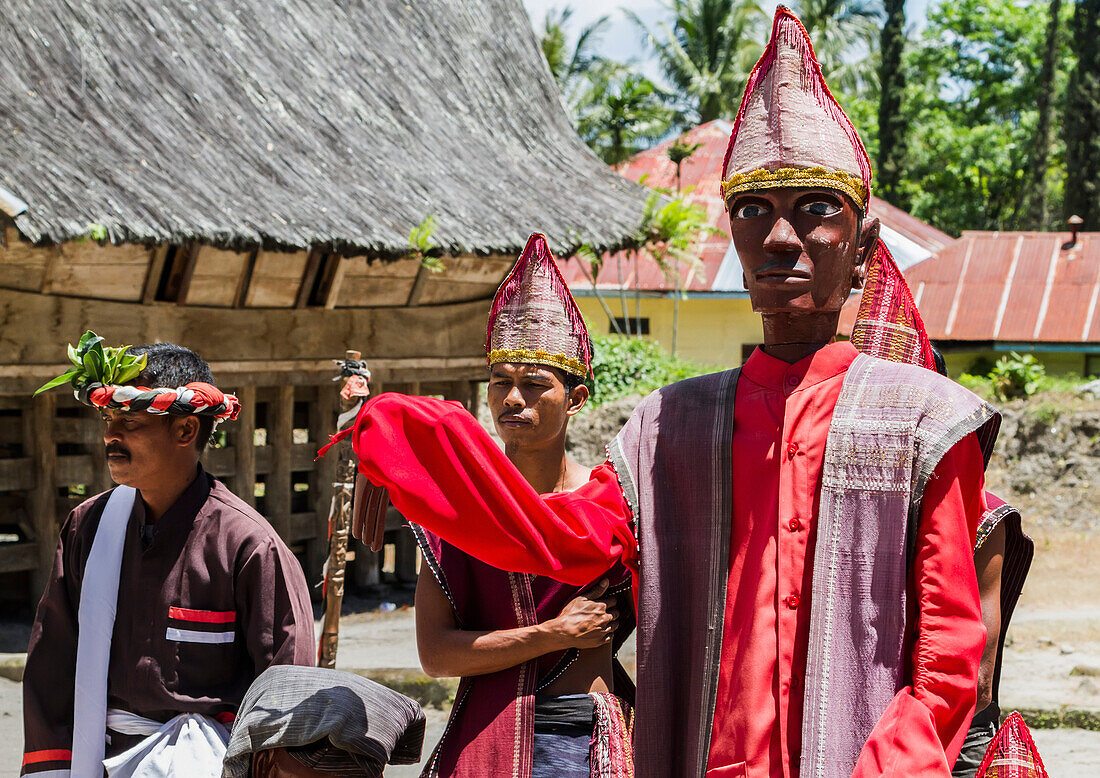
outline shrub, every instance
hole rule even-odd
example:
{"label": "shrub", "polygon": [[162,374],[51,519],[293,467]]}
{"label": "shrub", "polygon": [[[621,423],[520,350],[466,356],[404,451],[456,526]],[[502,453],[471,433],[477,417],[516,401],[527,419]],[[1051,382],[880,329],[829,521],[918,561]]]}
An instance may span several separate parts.
{"label": "shrub", "polygon": [[713,371],[717,368],[673,357],[657,344],[649,340],[612,335],[607,336],[593,335],[594,349],[592,395],[589,405],[593,407],[633,394],[646,394],[660,387],[683,379]]}
{"label": "shrub", "polygon": [[1029,397],[1040,389],[1045,379],[1045,368],[1033,354],[1021,355],[1012,351],[1008,356],[1000,358],[994,366],[989,376],[993,390],[999,400],[1006,400]]}

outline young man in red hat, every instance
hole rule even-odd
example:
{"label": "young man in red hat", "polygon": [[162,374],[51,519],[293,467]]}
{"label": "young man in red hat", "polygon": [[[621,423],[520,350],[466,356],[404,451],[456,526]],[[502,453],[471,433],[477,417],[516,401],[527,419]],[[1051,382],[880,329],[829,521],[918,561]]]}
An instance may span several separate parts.
{"label": "young man in red hat", "polygon": [[[519,778],[579,778],[632,775],[631,731],[633,684],[613,654],[634,629],[629,570],[615,562],[587,586],[570,585],[545,577],[512,572],[485,564],[429,531],[414,526],[424,557],[416,594],[417,640],[422,664],[429,675],[462,677],[448,726],[423,775],[469,778],[497,775]],[[544,494],[570,493],[581,498],[617,497],[620,488],[610,467],[587,468],[567,457],[565,447],[568,422],[587,402],[592,345],[584,323],[542,235],[535,234],[495,297],[487,333],[488,404],[507,457],[532,490]]]}

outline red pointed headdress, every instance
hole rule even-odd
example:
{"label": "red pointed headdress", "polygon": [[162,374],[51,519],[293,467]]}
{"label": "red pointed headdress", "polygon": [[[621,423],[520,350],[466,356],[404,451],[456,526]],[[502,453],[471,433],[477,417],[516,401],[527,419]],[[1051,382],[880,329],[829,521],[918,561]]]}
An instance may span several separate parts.
{"label": "red pointed headdress", "polygon": [[535,233],[530,238],[518,261],[497,291],[489,317],[486,348],[489,365],[506,362],[548,365],[582,377],[591,373],[592,344],[582,316],[554,260],[543,234]]}
{"label": "red pointed headdress", "polygon": [[932,348],[922,319],[905,280],[884,243],[880,240],[867,268],[864,289],[851,337],[852,344],[859,350],[867,354],[892,361],[914,364],[936,371]]}
{"label": "red pointed headdress", "polygon": [[856,130],[831,93],[825,81],[806,30],[796,16],[784,6],[777,7],[770,40],[748,81],[730,139],[723,168],[722,194],[725,200],[743,191],[784,187],[818,187],[834,189],[849,196],[861,210],[866,210],[871,186],[870,160]]}
{"label": "red pointed headdress", "polygon": [[991,742],[985,756],[976,773],[976,778],[1048,778],[1048,774],[1028,729],[1021,715],[1014,710],[1004,722]]}

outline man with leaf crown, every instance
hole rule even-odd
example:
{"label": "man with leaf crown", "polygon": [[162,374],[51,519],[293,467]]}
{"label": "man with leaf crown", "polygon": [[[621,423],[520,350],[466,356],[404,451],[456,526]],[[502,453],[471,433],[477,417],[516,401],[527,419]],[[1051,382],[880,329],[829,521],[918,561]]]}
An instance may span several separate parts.
{"label": "man with leaf crown", "polygon": [[[380,397],[361,411],[353,437],[364,477],[385,489],[403,514],[487,562],[580,584],[619,559],[633,572],[639,625],[635,763],[638,776],[760,777],[948,776],[971,719],[984,637],[969,535],[984,510],[983,470],[999,421],[997,413],[970,392],[929,371],[860,354],[850,343],[835,342],[839,313],[869,259],[881,249],[877,220],[866,218],[871,168],[860,138],[826,86],[805,29],[789,10],[778,8],[766,50],[749,78],[725,159],[723,191],[750,299],[763,320],[764,343],[741,368],[675,383],[646,397],[608,448],[622,490],[621,505],[525,491],[484,448],[452,447],[461,420],[429,403],[401,407]],[[412,425],[432,430],[407,445]]]}
{"label": "man with leaf crown", "polygon": [[95,408],[103,418],[107,464],[116,488],[90,498],[74,509],[61,529],[53,570],[38,608],[30,640],[23,684],[25,744],[21,775],[42,778],[100,778],[105,771],[118,776],[219,776],[231,722],[251,682],[271,664],[313,665],[316,650],[308,588],[297,560],[271,527],[258,513],[203,470],[199,460],[216,424],[237,417],[238,399],[217,389],[207,363],[191,350],[169,343],[109,349],[90,331],[69,351],[74,367],[38,391],[70,384],[79,400]]}

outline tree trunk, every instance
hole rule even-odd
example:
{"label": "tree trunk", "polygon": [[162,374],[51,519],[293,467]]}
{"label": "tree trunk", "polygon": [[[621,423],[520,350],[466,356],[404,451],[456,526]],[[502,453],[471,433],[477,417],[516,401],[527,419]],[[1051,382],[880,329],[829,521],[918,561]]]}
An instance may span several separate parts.
{"label": "tree trunk", "polygon": [[905,122],[901,110],[905,83],[902,63],[905,17],[904,0],[884,0],[886,19],[881,35],[880,99],[878,113],[879,139],[879,185],[884,197],[899,206],[904,205],[897,201],[897,189],[905,154]]}
{"label": "tree trunk", "polygon": [[618,279],[619,293],[625,329],[625,333],[627,336],[631,335],[631,330],[628,306],[622,270],[622,252],[619,252],[616,256]]}
{"label": "tree trunk", "polygon": [[1037,99],[1038,119],[1032,152],[1027,175],[1022,185],[1017,204],[1016,221],[1026,229],[1041,230],[1047,226],[1048,218],[1046,180],[1050,143],[1050,129],[1052,122],[1052,110],[1055,87],[1055,73],[1060,22],[1061,0],[1050,0],[1045,50],[1039,79]]}
{"label": "tree trunk", "polygon": [[1070,79],[1065,116],[1066,157],[1065,216],[1078,215],[1083,219],[1082,229],[1088,231],[1100,230],[1100,108],[1100,47],[1095,42],[1100,39],[1100,0],[1079,0],[1075,11],[1071,39],[1078,61]]}

